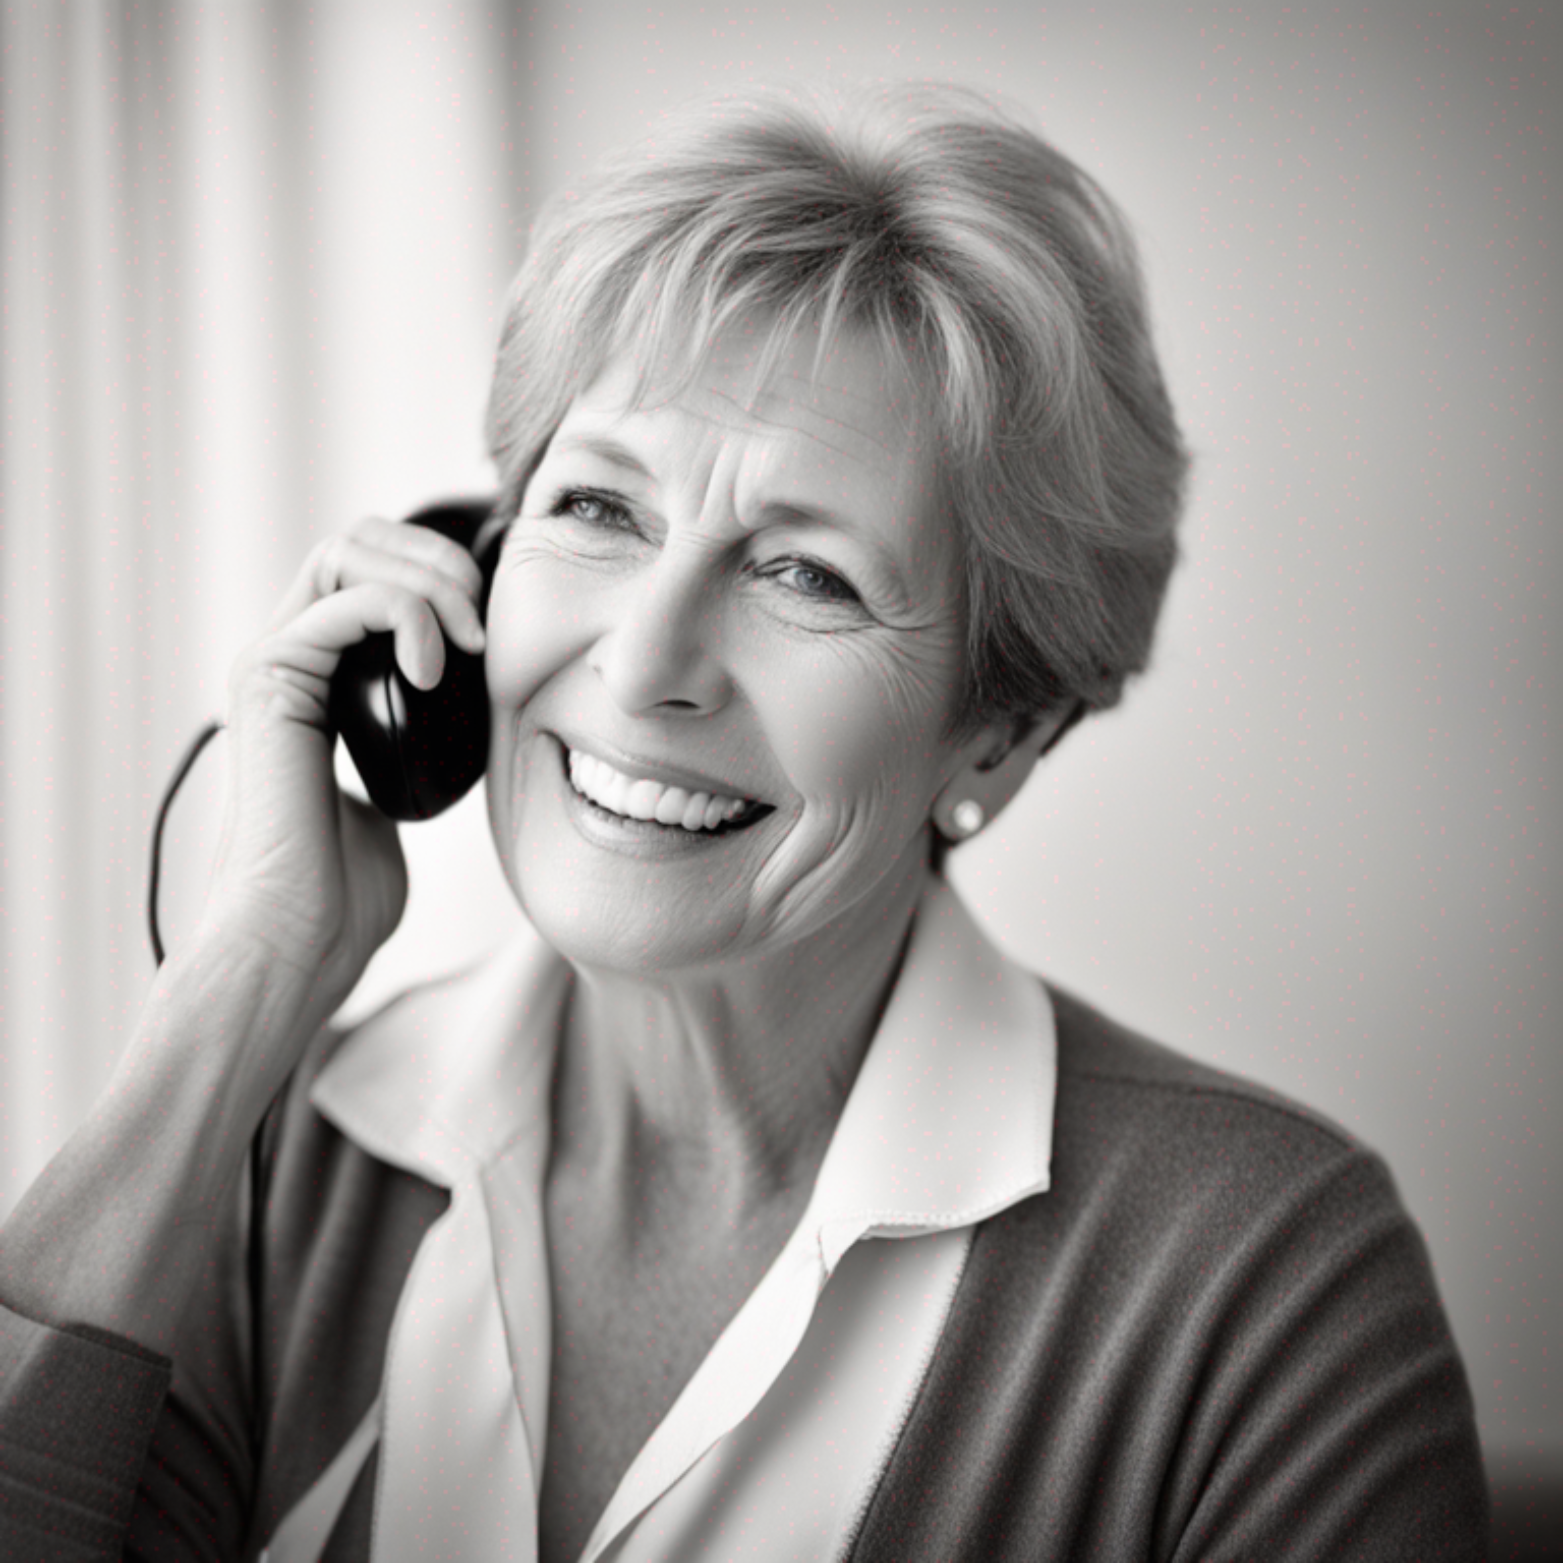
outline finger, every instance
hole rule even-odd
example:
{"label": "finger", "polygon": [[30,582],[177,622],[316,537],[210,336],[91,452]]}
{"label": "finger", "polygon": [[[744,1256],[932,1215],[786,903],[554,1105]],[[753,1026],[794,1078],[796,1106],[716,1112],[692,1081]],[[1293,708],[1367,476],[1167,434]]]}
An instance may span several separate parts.
{"label": "finger", "polygon": [[324,599],[304,617],[316,616],[322,631],[334,637],[349,632],[355,623],[363,626],[358,635],[345,644],[354,644],[365,633],[387,630],[394,634],[396,662],[410,682],[422,689],[436,688],[444,672],[446,644],[430,601],[417,591],[401,589],[381,581],[352,587]]}
{"label": "finger", "polygon": [[[476,654],[485,646],[483,627],[468,579],[459,581],[404,551],[391,551],[346,533],[334,536],[312,552],[305,569],[283,603],[273,624],[279,628],[317,601],[361,585],[386,584],[421,597],[429,603],[446,634],[461,648]],[[424,530],[396,527],[393,532]]]}
{"label": "finger", "polygon": [[471,552],[456,541],[426,526],[371,517],[350,530],[350,535],[360,541],[393,553],[402,553],[452,578],[475,599],[482,591],[482,574]]}
{"label": "finger", "polygon": [[425,689],[435,688],[443,672],[445,657],[444,639],[433,609],[422,595],[382,581],[350,587],[318,599],[281,629],[255,645],[239,671],[241,679],[256,669],[290,671],[307,679],[328,680],[344,651],[372,633],[389,632],[395,637],[396,662],[412,684]]}
{"label": "finger", "polygon": [[[427,599],[448,636],[465,649],[475,653],[484,649],[484,631],[475,600],[481,588],[481,575],[470,555],[453,542],[423,528],[377,523],[378,530],[394,546],[382,547],[371,537],[348,534],[338,539],[337,546],[328,552],[331,592],[363,584],[383,583],[398,586]],[[407,542],[416,535],[441,546],[468,567],[460,580],[418,556],[428,551],[420,544]]]}
{"label": "finger", "polygon": [[280,626],[320,597],[365,577],[365,562],[376,551],[423,565],[450,580],[474,602],[482,592],[482,576],[471,554],[450,539],[426,528],[370,518],[316,543],[280,604],[274,623]]}

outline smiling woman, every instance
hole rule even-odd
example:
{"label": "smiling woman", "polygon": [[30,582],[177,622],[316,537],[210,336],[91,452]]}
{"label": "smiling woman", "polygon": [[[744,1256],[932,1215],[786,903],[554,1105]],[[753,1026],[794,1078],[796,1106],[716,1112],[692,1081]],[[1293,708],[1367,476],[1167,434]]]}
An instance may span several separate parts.
{"label": "smiling woman", "polygon": [[[1073,720],[1113,703],[1146,659],[1171,564],[1185,458],[1155,361],[1127,234],[1106,198],[1063,156],[974,94],[920,85],[830,106],[787,95],[715,106],[544,210],[507,311],[489,420],[501,496],[485,531],[493,574],[433,529],[368,522],[319,549],[233,678],[229,828],[203,925],[165,967],[112,1090],[0,1237],[1,1545],[7,1557],[602,1559],[1455,1559],[1481,1556],[1485,1504],[1468,1392],[1420,1242],[1379,1159],[1315,1114],[1137,1038],[994,950],[941,876],[942,854],[1002,811]],[[383,630],[413,685],[439,685],[449,644],[485,655],[492,837],[528,931],[475,970],[412,990],[344,1037],[326,1023],[400,914],[406,879],[393,827],[335,792],[328,688],[345,650]]]}
{"label": "smiling woman", "polygon": [[[633,364],[611,367],[571,407],[531,476],[502,554],[490,605],[488,670],[497,721],[489,788],[495,836],[512,885],[537,930],[572,960],[667,974],[726,960],[758,979],[765,962],[815,960],[822,943],[857,956],[838,970],[850,990],[872,989],[898,946],[927,869],[927,827],[959,773],[1006,742],[1002,723],[952,739],[962,672],[957,553],[915,418],[903,370],[860,334],[846,335],[812,374],[819,336],[802,332],[754,397],[751,334],[730,328],[687,391],[636,409]],[[693,794],[725,831],[685,830],[682,811]],[[658,788],[675,789],[681,805],[677,823],[653,823]]]}

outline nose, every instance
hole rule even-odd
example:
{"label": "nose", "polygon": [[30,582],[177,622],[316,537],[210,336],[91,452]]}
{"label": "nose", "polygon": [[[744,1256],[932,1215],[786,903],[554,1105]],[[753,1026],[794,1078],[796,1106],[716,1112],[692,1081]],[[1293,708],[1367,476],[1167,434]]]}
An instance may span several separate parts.
{"label": "nose", "polygon": [[733,690],[726,670],[709,641],[717,583],[693,561],[673,559],[666,549],[655,563],[629,581],[613,599],[614,620],[594,645],[587,660],[619,708],[629,714],[711,714],[725,705]]}

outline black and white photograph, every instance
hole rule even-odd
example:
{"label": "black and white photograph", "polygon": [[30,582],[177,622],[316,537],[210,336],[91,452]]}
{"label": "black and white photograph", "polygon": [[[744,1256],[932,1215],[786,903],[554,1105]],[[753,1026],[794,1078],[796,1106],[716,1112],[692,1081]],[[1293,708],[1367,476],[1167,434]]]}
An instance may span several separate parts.
{"label": "black and white photograph", "polygon": [[1552,902],[1563,855],[1553,677],[1563,543],[1557,173],[1563,8],[1482,0],[641,4],[609,0],[0,0],[0,1563],[1536,1563],[1562,1557],[1563,973]]}

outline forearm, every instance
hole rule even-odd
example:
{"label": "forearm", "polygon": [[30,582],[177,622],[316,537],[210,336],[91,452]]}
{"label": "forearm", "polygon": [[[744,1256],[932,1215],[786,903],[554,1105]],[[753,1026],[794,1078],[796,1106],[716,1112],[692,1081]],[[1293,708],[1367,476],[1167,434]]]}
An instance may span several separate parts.
{"label": "forearm", "polygon": [[327,1017],[338,996],[252,942],[235,942],[211,932],[162,967],[139,1025],[106,1091],[86,1122],[42,1173],[0,1232],[0,1299],[23,1315],[57,1326],[91,1325],[170,1357],[185,1305],[209,1255],[218,1224],[229,1218],[250,1139],[303,1047]]}

